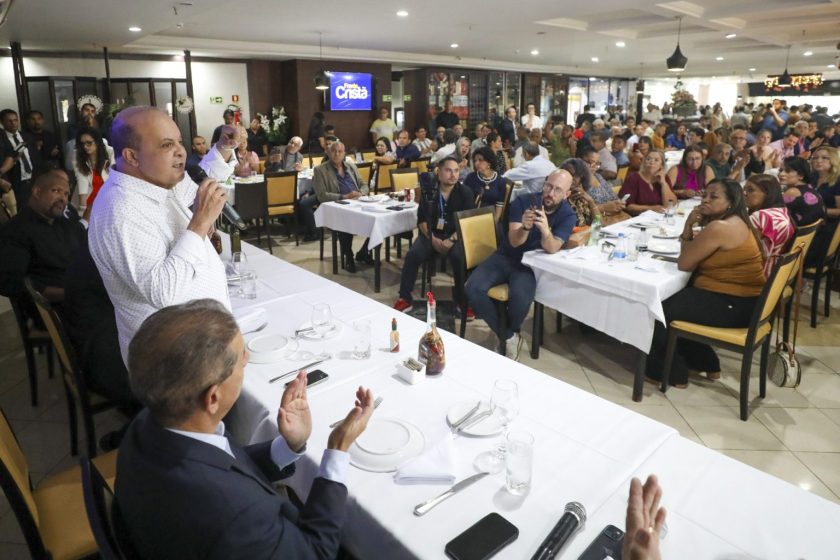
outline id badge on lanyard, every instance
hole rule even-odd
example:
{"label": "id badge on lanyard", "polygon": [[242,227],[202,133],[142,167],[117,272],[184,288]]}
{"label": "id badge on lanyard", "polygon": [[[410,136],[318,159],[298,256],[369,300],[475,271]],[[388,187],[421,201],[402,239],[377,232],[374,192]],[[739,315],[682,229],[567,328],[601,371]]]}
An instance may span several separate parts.
{"label": "id badge on lanyard", "polygon": [[439,194],[439,215],[436,226],[436,230],[443,231],[445,226],[445,214],[446,204],[442,194]]}

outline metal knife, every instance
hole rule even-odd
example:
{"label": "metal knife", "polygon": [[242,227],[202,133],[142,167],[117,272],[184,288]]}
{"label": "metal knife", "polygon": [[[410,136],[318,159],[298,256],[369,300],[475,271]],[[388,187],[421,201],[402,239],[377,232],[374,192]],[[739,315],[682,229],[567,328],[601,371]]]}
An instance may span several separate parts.
{"label": "metal knife", "polygon": [[273,383],[281,379],[297,373],[302,370],[304,370],[328,360],[330,358],[324,358],[294,369],[286,373],[280,375],[273,378],[269,379],[268,383]]}
{"label": "metal knife", "polygon": [[455,431],[456,434],[460,433],[465,430],[477,424],[484,419],[491,415],[491,411],[488,409],[474,416],[465,423],[458,427]]}
{"label": "metal knife", "polygon": [[417,505],[414,509],[414,513],[417,517],[423,515],[439,504],[462,490],[468,487],[489,474],[488,472],[482,472],[471,476],[457,483],[444,493],[432,499]]}
{"label": "metal knife", "polygon": [[473,407],[462,417],[456,421],[451,425],[452,428],[457,430],[461,425],[474,415],[481,405],[481,401],[479,400],[474,407]]}

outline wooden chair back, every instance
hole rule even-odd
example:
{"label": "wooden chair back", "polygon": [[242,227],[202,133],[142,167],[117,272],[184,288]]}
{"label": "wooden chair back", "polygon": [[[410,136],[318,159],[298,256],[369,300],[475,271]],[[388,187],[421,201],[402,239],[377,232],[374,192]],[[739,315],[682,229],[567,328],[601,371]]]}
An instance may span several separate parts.
{"label": "wooden chair back", "polygon": [[374,187],[374,194],[377,194],[381,192],[388,192],[394,190],[391,181],[390,170],[397,170],[397,163],[393,163],[389,164],[379,164],[376,173],[376,184]]}
{"label": "wooden chair back", "polygon": [[393,191],[400,191],[409,188],[413,189],[419,185],[419,173],[417,169],[413,168],[404,168],[400,169],[390,169],[390,178]]}
{"label": "wooden chair back", "polygon": [[458,232],[458,242],[461,247],[465,272],[473,269],[495,252],[497,248],[496,235],[495,207],[483,207],[462,211],[456,213],[456,225]]}
{"label": "wooden chair back", "polygon": [[370,185],[370,180],[372,171],[372,167],[373,163],[368,161],[356,164],[357,169],[362,180],[366,185]]}
{"label": "wooden chair back", "polygon": [[297,171],[289,171],[287,172],[280,172],[271,174],[266,177],[267,203],[267,207],[293,205],[297,197]]}

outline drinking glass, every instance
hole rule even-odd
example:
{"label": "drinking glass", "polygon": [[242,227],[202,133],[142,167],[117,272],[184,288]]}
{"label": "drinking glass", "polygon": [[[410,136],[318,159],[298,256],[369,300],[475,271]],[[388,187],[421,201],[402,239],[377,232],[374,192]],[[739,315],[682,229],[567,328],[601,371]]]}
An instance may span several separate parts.
{"label": "drinking glass", "polygon": [[360,360],[370,358],[371,354],[371,322],[366,319],[354,321],[353,325],[354,343],[352,354],[354,359]]}
{"label": "drinking glass", "polygon": [[313,306],[311,318],[311,325],[316,334],[318,334],[322,341],[322,350],[316,359],[327,359],[333,357],[326,350],[326,342],[325,337],[333,329],[332,320],[332,313],[329,305],[325,303],[318,303]]}
{"label": "drinking glass", "polygon": [[242,274],[240,286],[241,297],[247,299],[256,299],[257,295],[257,288],[256,284],[257,276],[255,272],[246,272]]}
{"label": "drinking glass", "polygon": [[533,466],[533,458],[534,438],[532,434],[521,430],[515,430],[507,433],[505,462],[506,472],[506,489],[513,495],[524,495],[530,490]]}
{"label": "drinking glass", "polygon": [[245,274],[248,270],[247,257],[244,252],[234,252],[231,256],[231,268],[234,274],[239,280],[238,287],[235,293],[237,295],[243,295],[243,279]]}
{"label": "drinking glass", "polygon": [[667,225],[675,225],[675,216],[676,208],[675,204],[671,201],[665,203],[665,220]]}
{"label": "drinking glass", "polygon": [[501,443],[493,450],[481,454],[476,461],[481,470],[493,473],[498,473],[504,468],[506,451],[506,442],[508,427],[519,413],[520,407],[518,392],[518,386],[514,381],[506,380],[497,380],[492,391],[490,405],[491,413],[503,427],[503,435]]}

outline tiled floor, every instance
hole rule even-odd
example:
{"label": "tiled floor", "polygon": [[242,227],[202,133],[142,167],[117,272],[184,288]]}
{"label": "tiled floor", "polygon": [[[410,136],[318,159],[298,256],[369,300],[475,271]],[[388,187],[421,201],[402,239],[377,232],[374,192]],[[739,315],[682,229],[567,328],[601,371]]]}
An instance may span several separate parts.
{"label": "tiled floor", "polygon": [[[750,419],[743,423],[738,416],[738,374],[741,360],[732,353],[720,353],[724,373],[719,383],[694,379],[686,390],[672,389],[665,395],[646,383],[643,403],[632,403],[631,394],[634,350],[598,333],[582,334],[576,324],[566,319],[561,334],[547,333],[539,360],[533,361],[524,351],[522,361],[543,372],[675,428],[687,438],[717,450],[832,501],[840,503],[840,331],[840,295],[832,295],[832,317],[820,317],[817,329],[811,329],[808,323],[809,308],[802,306],[798,350],[803,367],[803,379],[799,389],[781,389],[768,382],[768,398],[759,400],[756,374],[750,392],[752,405]],[[76,463],[69,453],[67,411],[59,378],[47,379],[43,356],[38,359],[41,404],[36,408],[30,406],[25,363],[14,319],[6,300],[0,298],[0,405],[10,419],[29,462],[35,484],[45,476]],[[389,305],[395,301],[401,260],[383,264],[381,294],[373,293],[373,271],[364,265],[356,275],[342,273],[334,280]],[[295,247],[294,243],[275,237],[274,255],[332,279],[330,260],[318,260],[318,242]],[[7,560],[30,557],[14,517],[4,498],[0,498],[0,558]],[[495,336],[478,320],[467,327],[467,338],[494,350]],[[117,412],[108,412],[97,417],[97,433],[101,434],[121,426],[123,420]],[[445,299],[452,281],[447,275],[437,275],[433,282]],[[531,321],[529,317],[523,329],[529,342]],[[545,325],[554,325],[554,319],[548,311]]]}

